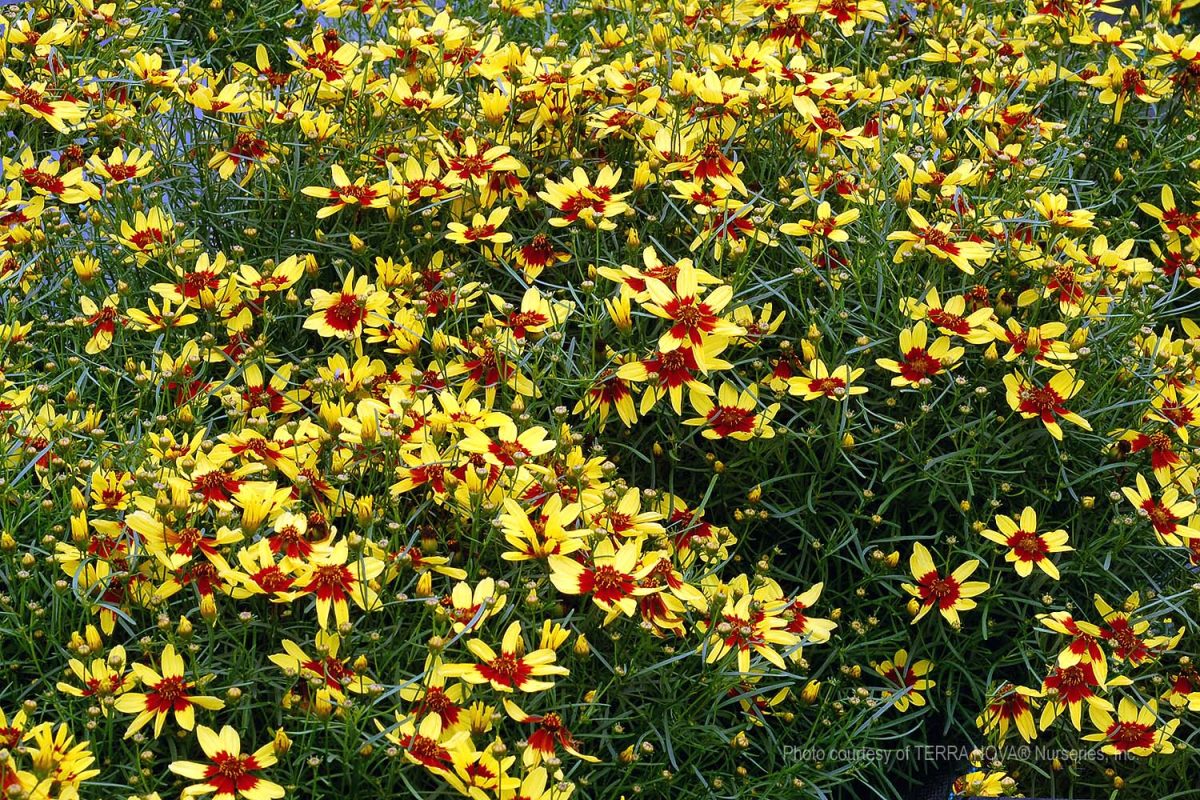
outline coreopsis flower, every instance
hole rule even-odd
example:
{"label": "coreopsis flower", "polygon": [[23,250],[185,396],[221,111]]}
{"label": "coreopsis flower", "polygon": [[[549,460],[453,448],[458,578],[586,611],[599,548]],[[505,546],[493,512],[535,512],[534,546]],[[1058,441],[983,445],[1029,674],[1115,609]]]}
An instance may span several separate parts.
{"label": "coreopsis flower", "polygon": [[510,256],[516,264],[520,268],[525,279],[530,282],[535,281],[544,270],[568,261],[572,258],[570,253],[558,250],[556,244],[547,234],[540,233],[534,235],[527,243],[513,247],[510,251]]}
{"label": "coreopsis flower", "polygon": [[457,153],[450,153],[444,145],[440,145],[446,163],[447,177],[456,185],[471,183],[481,188],[489,185],[495,173],[508,173],[522,171],[522,165],[511,153],[508,147],[496,145],[488,146],[483,150],[479,141],[473,137],[468,139]]}
{"label": "coreopsis flower", "polygon": [[[954,201],[956,196],[961,196],[962,188],[977,185],[981,176],[980,165],[970,160],[964,160],[957,164],[954,169],[947,172],[928,159],[918,163],[905,153],[895,153],[892,158],[902,167],[906,180],[918,188],[916,195],[919,199],[927,202],[937,198],[943,202]],[[905,186],[905,191],[911,194],[912,186]]]}
{"label": "coreopsis flower", "polygon": [[185,96],[188,102],[201,111],[217,114],[235,115],[245,112],[249,106],[250,96],[238,80],[223,84],[217,90],[214,86],[200,83],[192,83],[188,88]]}
{"label": "coreopsis flower", "polygon": [[391,195],[394,204],[403,204],[414,207],[436,202],[441,199],[446,199],[454,193],[443,178],[441,165],[436,159],[427,163],[410,156],[404,163],[403,168],[389,163],[389,172],[392,184]]}
{"label": "coreopsis flower", "polygon": [[427,658],[424,681],[402,686],[399,691],[401,698],[410,705],[409,711],[414,717],[422,719],[431,714],[440,717],[444,730],[459,730],[463,728],[462,722],[465,715],[465,702],[469,695],[469,686],[457,680],[447,687],[447,677],[442,671],[442,662],[432,656]]}
{"label": "coreopsis flower", "polygon": [[824,201],[818,206],[815,219],[782,224],[779,228],[780,233],[790,236],[806,236],[818,240],[827,240],[833,242],[845,242],[849,240],[849,234],[844,228],[861,217],[859,209],[853,207],[834,216],[829,202]]}
{"label": "coreopsis flower", "polygon": [[126,152],[118,145],[110,153],[107,158],[102,158],[98,152],[92,155],[86,164],[94,175],[102,175],[108,185],[118,185],[134,179],[148,176],[154,170],[154,157],[151,151],[134,148]]}
{"label": "coreopsis flower", "polygon": [[749,594],[742,594],[739,599],[728,595],[723,607],[712,622],[703,622],[700,629],[707,632],[707,637],[701,649],[707,651],[706,663],[715,663],[731,652],[735,654],[738,672],[750,673],[752,655],[758,655],[779,669],[786,669],[786,663],[777,648],[788,650],[800,646],[802,638],[787,629],[788,621],[782,616],[788,605],[784,602],[764,602]]}
{"label": "coreopsis flower", "polygon": [[681,415],[685,388],[693,405],[695,395],[711,395],[714,391],[706,384],[701,382],[697,376],[705,370],[700,367],[705,364],[708,370],[717,371],[732,368],[732,364],[718,357],[727,347],[728,340],[717,337],[707,337],[699,347],[679,348],[664,352],[660,350],[644,359],[627,361],[615,371],[618,378],[638,384],[647,384],[643,391],[638,410],[643,415],[648,414],[664,396],[668,397],[672,408],[677,415]]}
{"label": "coreopsis flower", "polygon": [[901,305],[901,310],[914,321],[927,320],[938,329],[941,334],[952,337],[959,337],[972,344],[987,344],[995,337],[989,326],[994,315],[993,309],[986,305],[967,313],[967,299],[961,294],[953,295],[943,303],[936,288],[930,288],[923,301],[916,298],[906,298]]}
{"label": "coreopsis flower", "polygon": [[607,533],[616,538],[658,537],[665,532],[660,522],[663,518],[663,514],[654,508],[642,510],[642,493],[635,488],[631,487],[620,494],[616,502],[609,501],[602,504],[589,504],[583,509],[584,519],[589,528]]}
{"label": "coreopsis flower", "polygon": [[1184,539],[1189,540],[1200,538],[1200,531],[1185,523],[1186,519],[1196,511],[1197,505],[1194,501],[1181,499],[1177,488],[1171,485],[1164,489],[1161,496],[1156,498],[1147,481],[1141,474],[1137,474],[1135,479],[1136,487],[1123,487],[1122,492],[1126,498],[1137,510],[1138,514],[1150,522],[1158,541],[1166,545],[1181,546]]}
{"label": "coreopsis flower", "polygon": [[581,510],[578,503],[565,504],[561,495],[556,493],[550,497],[540,509],[527,511],[513,498],[505,498],[504,511],[498,518],[509,548],[501,557],[509,561],[521,561],[548,558],[555,555],[567,555],[585,547],[585,531],[574,526]]}
{"label": "coreopsis flower", "polygon": [[[1183,456],[1175,450],[1174,442],[1166,431],[1154,430],[1148,433],[1131,429],[1116,432],[1116,451],[1122,455],[1132,455],[1145,451],[1149,451],[1151,467],[1156,478],[1161,486],[1167,486],[1172,483],[1173,477],[1182,478],[1187,475],[1186,463]],[[1189,491],[1191,487],[1184,485],[1184,489]]]}
{"label": "coreopsis flower", "polygon": [[1102,659],[1098,661],[1082,661],[1066,666],[1059,664],[1052,667],[1042,683],[1042,693],[1046,701],[1039,718],[1039,727],[1044,731],[1065,711],[1076,731],[1082,731],[1082,711],[1085,704],[1089,709],[1094,706],[1109,711],[1113,708],[1111,703],[1098,694],[1112,687],[1128,685],[1131,681],[1125,677],[1108,679],[1106,662]]}
{"label": "coreopsis flower", "polygon": [[637,422],[637,410],[634,403],[634,396],[628,380],[612,369],[606,367],[598,374],[585,394],[576,404],[572,411],[575,415],[585,411],[588,416],[597,418],[601,431],[605,427],[610,413],[615,409],[617,416],[626,427],[631,427]]}
{"label": "coreopsis flower", "polygon": [[377,609],[380,603],[378,593],[369,584],[382,573],[385,564],[374,556],[360,555],[350,560],[346,539],[341,539],[327,549],[315,552],[304,566],[297,583],[301,590],[315,596],[318,624],[325,630],[328,626],[330,610],[332,609],[337,628],[349,623],[349,611],[348,600],[352,600],[361,610],[368,612]]}
{"label": "coreopsis flower", "polygon": [[480,581],[473,587],[465,581],[458,582],[452,589],[450,594],[440,598],[440,610],[451,622],[456,634],[474,630],[479,627],[489,618],[500,612],[506,606],[507,596],[502,592],[497,592],[495,580],[489,577]]}
{"label": "coreopsis flower", "polygon": [[[397,726],[385,731],[385,738],[402,748],[406,760],[415,765],[421,766],[447,780],[456,780],[451,771],[458,755],[464,751],[473,751],[470,741],[470,730],[460,726],[447,725],[440,714],[432,710],[421,717],[414,714],[403,715],[396,711]],[[376,724],[384,731],[384,725],[377,720]],[[445,668],[438,666],[439,673]]]}
{"label": "coreopsis flower", "polygon": [[565,227],[581,220],[589,227],[612,231],[617,225],[610,219],[624,213],[629,207],[623,200],[629,193],[615,193],[614,189],[621,176],[622,170],[604,166],[593,182],[581,167],[575,167],[571,178],[556,182],[548,179],[543,190],[537,196],[558,211],[560,215],[550,218],[550,224],[556,227]]}
{"label": "coreopsis flower", "polygon": [[238,599],[256,595],[268,595],[274,602],[289,603],[300,597],[301,593],[296,586],[299,563],[285,559],[277,563],[270,542],[264,538],[237,552],[238,569],[234,569],[222,576],[235,586],[230,591],[231,596]]}
{"label": "coreopsis flower", "polygon": [[884,660],[873,668],[886,682],[888,687],[882,694],[884,700],[895,698],[892,704],[898,711],[903,713],[911,707],[924,707],[927,701],[923,693],[934,687],[936,683],[926,677],[933,670],[933,663],[926,659],[918,660],[910,664],[908,650],[900,649],[894,655],[892,660]]}
{"label": "coreopsis flower", "polygon": [[627,296],[639,303],[647,303],[652,299],[647,287],[651,280],[658,280],[672,293],[676,292],[678,277],[684,269],[691,269],[690,278],[697,285],[717,286],[723,283],[722,279],[696,266],[691,258],[686,258],[670,263],[663,262],[654,247],[647,247],[642,250],[643,268],[638,268],[632,265],[623,265],[618,269],[610,267],[602,267],[597,270],[599,275],[620,284],[623,297]]}
{"label": "coreopsis flower", "polygon": [[200,782],[186,787],[181,794],[184,799],[212,794],[214,800],[233,800],[239,796],[248,800],[276,800],[285,796],[286,792],[282,786],[265,779],[258,774],[276,763],[274,743],[270,741],[250,754],[242,753],[240,737],[236,730],[226,724],[219,732],[202,725],[196,729],[197,738],[207,760],[203,762],[175,761],[168,765],[170,771],[187,779]]}
{"label": "coreopsis flower", "polygon": [[220,547],[242,541],[243,535],[241,531],[222,527],[216,531],[189,525],[176,527],[166,524],[152,514],[140,509],[126,516],[125,525],[140,536],[141,543],[147,551],[173,568],[180,567],[198,555],[210,556],[216,555]]}
{"label": "coreopsis flower", "polygon": [[759,210],[751,203],[728,199],[716,201],[704,219],[704,224],[689,245],[689,252],[695,252],[707,243],[712,242],[712,258],[718,262],[722,259],[727,247],[735,257],[745,253],[750,241],[775,246],[771,236],[762,226],[772,213],[774,206]]}
{"label": "coreopsis flower", "polygon": [[189,302],[185,301],[174,307],[171,302],[164,300],[161,307],[152,299],[146,299],[147,306],[145,310],[137,308],[130,308],[125,311],[131,327],[137,330],[154,333],[169,329],[181,328],[196,324],[199,320],[198,315],[191,312]]}
{"label": "coreopsis flower", "polygon": [[37,161],[31,149],[26,147],[17,158],[10,161],[5,165],[4,176],[11,180],[19,180],[35,194],[56,199],[67,204],[77,205],[100,199],[99,188],[85,180],[83,168],[79,166],[63,171],[62,162],[51,157],[45,157]]}
{"label": "coreopsis flower", "polygon": [[493,209],[486,218],[481,214],[476,213],[472,218],[470,226],[456,221],[446,224],[449,231],[446,236],[448,240],[459,244],[466,245],[478,242],[490,242],[494,244],[504,244],[512,241],[513,235],[499,229],[507,219],[511,211],[510,207],[505,206]]}
{"label": "coreopsis flower", "polygon": [[370,677],[355,669],[348,660],[338,658],[342,638],[336,633],[322,630],[317,633],[315,641],[317,657],[310,657],[300,645],[287,638],[280,643],[285,652],[269,655],[270,661],[286,671],[288,675],[309,684],[316,683],[334,698],[340,700],[344,698],[346,691],[361,694],[366,693],[373,682]]}
{"label": "coreopsis flower", "polygon": [[560,780],[552,775],[544,766],[538,766],[525,773],[518,783],[514,779],[512,784],[505,784],[505,792],[513,791],[512,800],[570,800],[575,790],[575,784]]}
{"label": "coreopsis flower", "polygon": [[[26,734],[24,748],[33,771],[16,774],[21,793],[32,798],[54,797],[58,800],[74,800],[80,796],[79,789],[82,783],[100,774],[100,769],[90,769],[95,762],[89,742],[77,742],[67,725],[44,723],[33,728]],[[6,792],[12,795],[11,769],[6,761],[0,761],[0,779]],[[16,741],[14,747],[21,746]]]}
{"label": "coreopsis flower", "polygon": [[1035,565],[1056,581],[1059,577],[1058,569],[1049,558],[1049,554],[1073,550],[1066,543],[1068,539],[1067,531],[1059,529],[1042,533],[1037,532],[1037,516],[1033,508],[1027,507],[1021,512],[1019,523],[1005,515],[997,515],[994,523],[999,530],[984,529],[981,535],[990,540],[1006,547],[1005,561],[1013,564],[1018,576],[1029,577]]}
{"label": "coreopsis flower", "polygon": [[977,604],[972,598],[990,589],[986,582],[966,580],[981,565],[978,560],[973,559],[962,564],[951,573],[943,577],[935,565],[928,549],[919,542],[914,542],[909,562],[910,572],[917,581],[916,585],[905,583],[901,587],[920,602],[920,609],[911,622],[916,623],[935,608],[954,628],[960,625],[959,612],[974,609]]}
{"label": "coreopsis flower", "polygon": [[1079,663],[1104,662],[1105,656],[1100,644],[1101,631],[1098,626],[1083,620],[1076,620],[1070,612],[1062,611],[1038,615],[1038,619],[1051,631],[1072,637],[1070,645],[1059,654],[1057,661],[1060,666],[1068,666]]}
{"label": "coreopsis flower", "polygon": [[1175,746],[1169,739],[1180,723],[1180,719],[1172,719],[1160,727],[1156,700],[1151,700],[1139,707],[1130,697],[1123,697],[1118,704],[1116,719],[1109,711],[1094,705],[1089,707],[1089,718],[1098,732],[1082,736],[1084,740],[1102,743],[1101,749],[1104,753],[1116,756],[1130,754],[1144,757],[1156,754],[1168,754],[1174,752]]}
{"label": "coreopsis flower", "polygon": [[589,763],[598,763],[600,759],[580,752],[578,743],[563,722],[562,716],[556,711],[538,715],[527,713],[505,696],[503,700],[504,708],[509,717],[518,723],[537,726],[526,738],[528,745],[523,754],[522,762],[527,767],[536,767],[547,759],[556,758],[559,748],[573,756]]}
{"label": "coreopsis flower", "polygon": [[185,679],[185,665],[172,644],[167,644],[161,653],[160,662],[161,674],[141,663],[134,663],[131,668],[145,692],[127,692],[116,699],[114,706],[118,711],[137,715],[125,733],[125,738],[129,738],[150,721],[154,720],[154,737],[158,737],[168,716],[173,714],[176,723],[185,730],[192,730],[195,725],[195,707],[210,710],[218,710],[224,707],[224,702],[215,697],[194,694],[195,685]]}
{"label": "coreopsis flower", "polygon": [[[131,259],[141,266],[176,246],[174,222],[161,208],[155,207],[146,212],[137,211],[132,226],[128,221],[122,220],[119,227],[119,234],[112,237],[132,253]],[[194,241],[189,240],[179,243],[180,247],[191,247]]]}
{"label": "coreopsis flower", "polygon": [[701,435],[709,439],[719,439],[730,438],[741,441],[747,441],[753,438],[772,438],[775,434],[772,422],[780,407],[780,403],[774,403],[759,412],[758,387],[753,384],[740,392],[732,383],[723,382],[718,390],[716,401],[704,394],[693,394],[691,398],[693,407],[699,416],[684,420],[684,424],[702,427]]}
{"label": "coreopsis flower", "polygon": [[1030,207],[1050,225],[1061,228],[1080,230],[1094,228],[1095,213],[1087,210],[1070,210],[1068,197],[1064,194],[1044,192],[1037,198],[1030,201]]}
{"label": "coreopsis flower", "polygon": [[550,328],[562,325],[574,309],[574,304],[570,302],[554,302],[547,298],[535,287],[530,286],[524,293],[519,307],[515,308],[503,298],[494,294],[488,296],[496,310],[504,315],[497,322],[511,331],[515,340],[523,341],[531,334],[541,334]]}
{"label": "coreopsis flower", "polygon": [[1173,385],[1167,385],[1162,387],[1151,396],[1150,407],[1146,410],[1147,419],[1161,422],[1170,426],[1174,432],[1186,445],[1190,440],[1189,428],[1200,425],[1200,391],[1187,387],[1177,387]]}
{"label": "coreopsis flower", "polygon": [[550,555],[548,562],[551,582],[559,592],[570,595],[590,595],[594,604],[608,614],[607,623],[622,614],[632,616],[637,609],[637,598],[653,593],[657,589],[643,587],[638,584],[653,568],[653,564],[641,565],[642,539],[632,538],[617,547],[611,539],[603,539],[581,562],[576,555]]}
{"label": "coreopsis flower", "polygon": [[1080,415],[1067,409],[1065,404],[1083,388],[1084,382],[1071,370],[1058,371],[1048,382],[1040,386],[1026,375],[1011,373],[1005,376],[1006,398],[1011,409],[1025,419],[1039,418],[1053,438],[1061,441],[1063,437],[1062,429],[1058,422],[1059,417],[1090,432],[1090,423]]}
{"label": "coreopsis flower", "polygon": [[818,644],[828,641],[833,630],[837,629],[837,624],[831,620],[811,616],[807,613],[817,602],[824,588],[824,583],[818,583],[801,593],[789,599],[785,597],[787,604],[782,614],[787,621],[786,630],[801,637],[803,642]]}
{"label": "coreopsis flower", "polygon": [[490,684],[495,691],[510,693],[515,691],[528,692],[544,691],[553,687],[555,682],[541,678],[568,675],[569,669],[556,664],[556,652],[548,647],[526,652],[519,621],[515,621],[505,630],[499,653],[481,639],[475,638],[467,641],[467,648],[476,659],[477,663],[460,663],[443,665],[442,671],[446,676],[459,678],[471,684]]}
{"label": "coreopsis flower", "polygon": [[1170,83],[1165,79],[1148,75],[1139,68],[1122,64],[1116,54],[1110,54],[1105,72],[1090,76],[1085,81],[1088,85],[1101,89],[1098,99],[1101,104],[1113,106],[1113,124],[1120,123],[1126,102],[1132,97],[1149,104],[1157,102],[1170,91]]}
{"label": "coreopsis flower", "polygon": [[851,36],[856,28],[867,22],[885,23],[887,19],[887,7],[882,0],[802,0],[790,13],[807,16],[814,14],[837,24],[839,30],[843,36]]}
{"label": "coreopsis flower", "polygon": [[786,318],[786,311],[781,310],[776,314],[772,303],[768,302],[757,312],[748,305],[741,305],[734,309],[732,316],[734,322],[744,328],[746,332],[736,339],[736,343],[744,347],[750,348],[758,346],[767,338],[776,334]]}
{"label": "coreopsis flower", "polygon": [[463,431],[464,436],[459,442],[459,449],[464,452],[480,454],[486,462],[500,468],[530,462],[535,458],[551,452],[556,446],[555,440],[548,438],[546,429],[536,425],[520,431],[512,420],[506,420],[497,427],[494,436],[489,436],[485,431],[473,426]]}
{"label": "coreopsis flower", "polygon": [[224,253],[218,252],[214,257],[204,252],[198,256],[194,265],[189,270],[179,266],[175,266],[175,282],[154,283],[150,288],[163,299],[178,303],[194,301],[203,308],[210,309],[214,308],[222,287],[226,281],[224,274],[229,262]]}
{"label": "coreopsis flower", "polygon": [[89,297],[84,296],[80,298],[80,306],[84,315],[83,324],[91,327],[91,334],[85,348],[86,353],[93,355],[103,352],[112,346],[115,331],[118,325],[124,325],[125,321],[119,309],[119,296],[114,293],[104,298],[99,305]]}
{"label": "coreopsis flower", "polygon": [[1135,667],[1145,663],[1157,655],[1175,648],[1185,632],[1182,628],[1173,636],[1146,636],[1152,626],[1148,619],[1135,619],[1132,614],[1140,605],[1140,594],[1135,592],[1126,598],[1121,608],[1113,608],[1097,593],[1093,599],[1094,605],[1103,618],[1099,637],[1110,645],[1114,659],[1120,662],[1126,662]]}
{"label": "coreopsis flower", "polygon": [[98,705],[105,716],[109,714],[109,704],[105,699],[118,697],[134,687],[134,675],[125,671],[126,657],[124,646],[116,645],[109,653],[107,657],[93,659],[86,665],[81,660],[73,658],[68,661],[69,672],[75,682],[60,681],[56,685],[57,690],[69,696],[95,698],[94,702]]}
{"label": "coreopsis flower", "polygon": [[379,291],[365,275],[356,278],[352,269],[344,280],[342,289],[336,293],[320,289],[312,289],[312,313],[304,322],[304,329],[314,330],[323,337],[356,338],[360,336],[365,325],[369,323],[381,324],[386,322],[385,314],[391,302],[387,293]]}
{"label": "coreopsis flower", "polygon": [[948,336],[940,336],[928,347],[928,328],[923,320],[911,328],[902,330],[899,337],[901,359],[877,359],[875,363],[883,369],[899,374],[890,381],[893,387],[921,387],[927,385],[932,378],[949,370],[961,359],[965,351],[963,347],[952,347]]}
{"label": "coreopsis flower", "polygon": [[381,181],[368,185],[366,176],[361,176],[352,183],[342,167],[336,164],[331,167],[332,187],[316,186],[303,187],[301,191],[306,196],[332,201],[320,209],[316,215],[318,219],[324,219],[338,213],[346,207],[373,208],[382,208],[390,203],[390,187],[387,181]]}
{"label": "coreopsis flower", "polygon": [[974,770],[963,775],[956,777],[951,785],[951,790],[955,798],[987,798],[1004,797],[1010,793],[1013,780],[1004,772],[985,772],[981,770]]}
{"label": "coreopsis flower", "polygon": [[521,369],[524,355],[521,347],[509,331],[501,331],[489,338],[475,337],[455,342],[464,354],[456,358],[445,367],[445,378],[467,377],[461,388],[463,394],[470,395],[478,388],[483,387],[485,402],[489,405],[493,404],[498,387],[506,386],[517,394],[528,397],[541,396],[541,390]]}
{"label": "coreopsis flower", "polygon": [[802,397],[806,401],[816,400],[823,397],[833,400],[845,400],[852,396],[862,395],[868,391],[867,387],[852,385],[864,372],[864,368],[852,368],[847,365],[841,365],[830,370],[821,359],[813,359],[807,366],[804,374],[787,379],[787,390],[789,394]]}
{"label": "coreopsis flower", "polygon": [[1010,728],[1015,728],[1022,739],[1026,742],[1036,739],[1038,731],[1032,712],[1042,692],[1033,688],[1006,683],[999,687],[992,696],[983,712],[976,720],[976,724],[986,736],[995,732],[1000,743],[1005,740]]}
{"label": "coreopsis flower", "polygon": [[1138,206],[1140,210],[1157,220],[1162,230],[1170,237],[1168,242],[1173,241],[1178,242],[1180,237],[1191,237],[1200,233],[1200,214],[1195,212],[1187,213],[1178,208],[1172,188],[1164,183],[1160,191],[1160,199],[1161,209],[1148,202],[1140,202]]}
{"label": "coreopsis flower", "polygon": [[44,121],[61,134],[67,134],[84,119],[87,109],[85,105],[73,99],[56,99],[50,92],[45,82],[37,82],[25,83],[11,68],[5,67],[0,72],[0,76],[4,77],[4,87],[0,89],[0,111],[15,108],[35,119]]}
{"label": "coreopsis flower", "polygon": [[1003,326],[993,320],[987,323],[988,330],[998,343],[1008,343],[1009,349],[1002,355],[1003,361],[1010,362],[1023,357],[1031,357],[1035,364],[1053,369],[1064,369],[1067,365],[1062,362],[1076,360],[1078,355],[1067,342],[1058,340],[1067,330],[1066,325],[1060,322],[1050,322],[1025,328],[1014,317],[1009,317]]}
{"label": "coreopsis flower", "polygon": [[928,252],[941,260],[948,260],[966,274],[974,274],[974,267],[986,263],[992,254],[992,247],[987,243],[970,239],[959,240],[954,234],[951,225],[945,222],[931,225],[926,218],[910,207],[907,211],[912,227],[910,231],[894,231],[888,235],[888,241],[900,241],[894,259],[897,264],[914,252]]}

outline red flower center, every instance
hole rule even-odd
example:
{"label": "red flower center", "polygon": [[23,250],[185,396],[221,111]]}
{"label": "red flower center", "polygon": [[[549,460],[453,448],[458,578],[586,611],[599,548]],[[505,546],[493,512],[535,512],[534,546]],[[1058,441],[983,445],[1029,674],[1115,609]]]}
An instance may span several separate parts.
{"label": "red flower center", "polygon": [[253,756],[244,754],[235,755],[222,751],[212,757],[212,762],[206,769],[205,777],[208,783],[217,789],[217,794],[232,796],[238,792],[251,790],[259,783],[259,779],[250,773],[261,768]]}
{"label": "red flower center", "polygon": [[752,433],[757,415],[753,411],[734,406],[718,406],[708,413],[708,425],[723,438],[735,433]]}
{"label": "red flower center", "polygon": [[502,653],[489,663],[478,667],[481,674],[490,681],[511,687],[520,687],[531,675],[531,668],[521,659],[514,654]]}
{"label": "red flower center", "polygon": [[172,710],[179,710],[187,708],[190,704],[188,699],[191,686],[180,676],[166,676],[147,693],[146,698],[147,710],[157,713],[165,713]]}
{"label": "red flower center", "polygon": [[355,330],[364,320],[367,314],[366,305],[363,299],[354,294],[342,293],[335,302],[325,309],[324,316],[326,323],[333,329],[345,332]]}
{"label": "red flower center", "polygon": [[920,579],[919,584],[920,597],[924,605],[931,606],[936,604],[939,609],[952,609],[960,597],[960,586],[958,582],[953,576],[941,577],[935,572],[931,572]]}
{"label": "red flower center", "polygon": [[915,347],[904,354],[904,359],[900,366],[902,377],[911,382],[918,382],[922,379],[940,373],[943,363],[938,359],[931,356],[925,348]]}
{"label": "red flower center", "polygon": [[1125,751],[1135,748],[1148,748],[1153,747],[1156,737],[1152,727],[1135,722],[1115,722],[1106,732],[1107,741],[1120,751]]}

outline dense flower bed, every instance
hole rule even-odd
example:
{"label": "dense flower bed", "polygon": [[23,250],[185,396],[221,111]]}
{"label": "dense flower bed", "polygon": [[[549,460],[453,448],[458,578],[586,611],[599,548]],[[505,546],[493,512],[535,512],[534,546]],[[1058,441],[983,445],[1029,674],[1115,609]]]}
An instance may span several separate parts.
{"label": "dense flower bed", "polygon": [[521,0],[434,7],[409,0],[217,0],[177,3],[39,0],[2,9],[0,261],[0,795],[32,800],[114,797],[470,797],[479,799],[894,796],[949,770],[957,795],[1162,796],[1195,784],[1200,684],[1196,665],[1200,551],[1196,452],[1200,218],[1200,48],[1194,0],[1121,8],[1100,0],[887,4],[879,0],[599,1],[548,7]]}

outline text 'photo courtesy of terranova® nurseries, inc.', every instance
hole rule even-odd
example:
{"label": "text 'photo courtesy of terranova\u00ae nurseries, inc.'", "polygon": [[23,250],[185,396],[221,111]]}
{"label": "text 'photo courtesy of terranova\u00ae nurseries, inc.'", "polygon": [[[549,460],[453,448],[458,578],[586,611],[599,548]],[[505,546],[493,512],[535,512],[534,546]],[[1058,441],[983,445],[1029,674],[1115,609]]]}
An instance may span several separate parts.
{"label": "text 'photo courtesy of terranova\u00ae nurseries, inc.'", "polygon": [[1196,800],[1200,782],[1200,0],[33,0],[0,8],[0,800],[952,800],[975,797]]}

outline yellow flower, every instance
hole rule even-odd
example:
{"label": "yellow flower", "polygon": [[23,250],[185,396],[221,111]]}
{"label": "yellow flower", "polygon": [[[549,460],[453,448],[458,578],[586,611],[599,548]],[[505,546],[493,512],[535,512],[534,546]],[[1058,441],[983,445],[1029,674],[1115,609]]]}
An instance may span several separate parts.
{"label": "yellow flower", "polygon": [[547,180],[544,190],[538,193],[538,197],[559,211],[561,215],[550,218],[550,224],[557,227],[564,227],[580,220],[589,227],[611,230],[616,227],[610,218],[624,213],[629,207],[623,200],[629,193],[617,193],[613,191],[621,176],[622,170],[604,166],[593,183],[581,167],[576,167],[570,178],[558,182]]}
{"label": "yellow flower", "polygon": [[1005,515],[997,515],[995,519],[996,530],[986,529],[980,533],[983,537],[1006,547],[1005,560],[1012,564],[1020,577],[1029,577],[1035,565],[1056,581],[1059,577],[1059,572],[1047,555],[1053,553],[1071,551],[1071,547],[1067,545],[1068,535],[1062,528],[1040,534],[1037,530],[1037,518],[1035,510],[1027,506],[1020,515],[1019,523]]}
{"label": "yellow flower", "polygon": [[185,788],[181,794],[184,799],[212,794],[213,800],[234,800],[237,796],[249,800],[277,800],[286,794],[283,787],[261,777],[258,773],[276,763],[274,742],[269,742],[250,754],[242,754],[240,737],[232,727],[226,725],[218,732],[205,726],[197,727],[197,738],[204,753],[208,758],[207,762],[175,761],[168,765],[170,771],[187,779],[200,782]]}
{"label": "yellow flower", "polygon": [[927,548],[919,542],[915,542],[909,563],[911,575],[917,580],[916,584],[903,583],[903,590],[918,600],[920,609],[913,619],[912,624],[916,623],[934,608],[954,627],[960,626],[959,612],[974,609],[977,604],[972,598],[988,590],[989,583],[966,580],[980,565],[980,561],[973,559],[965,562],[947,576],[941,576]]}
{"label": "yellow flower", "polygon": [[692,404],[699,416],[685,420],[684,424],[703,427],[702,434],[705,438],[714,439],[731,438],[742,442],[754,438],[771,438],[775,433],[771,423],[780,406],[777,402],[758,412],[758,391],[756,386],[751,386],[740,393],[732,383],[725,382],[719,387],[716,403],[706,394],[692,393],[691,398]]}
{"label": "yellow flower", "polygon": [[965,351],[963,347],[952,347],[949,337],[941,336],[928,347],[928,329],[923,321],[909,329],[902,330],[899,337],[901,359],[876,359],[877,365],[884,369],[899,374],[890,381],[893,387],[922,387],[928,385],[932,378],[949,370],[961,359]]}
{"label": "yellow flower", "polygon": [[1006,398],[1011,408],[1025,419],[1039,418],[1053,437],[1061,441],[1063,434],[1057,419],[1061,418],[1087,430],[1091,430],[1090,424],[1080,415],[1067,409],[1064,405],[1083,388],[1084,384],[1071,369],[1058,372],[1045,384],[1040,386],[1024,375],[1012,374],[1005,375]]}
{"label": "yellow flower", "polygon": [[387,181],[380,181],[368,186],[366,177],[360,177],[352,183],[340,165],[333,165],[330,170],[334,187],[312,186],[305,187],[301,190],[304,195],[333,201],[317,212],[317,218],[322,219],[336,214],[348,206],[356,206],[362,208],[379,208],[389,205],[390,187]]}
{"label": "yellow flower", "polygon": [[312,293],[312,314],[306,319],[303,328],[313,330],[323,337],[356,338],[361,335],[364,325],[369,323],[387,324],[385,314],[390,304],[388,295],[377,290],[366,276],[360,276],[356,279],[352,269],[345,279],[341,291],[331,292],[321,289],[314,289]]}
{"label": "yellow flower", "polygon": [[856,207],[833,216],[830,203],[822,201],[818,207],[816,219],[782,224],[779,229],[780,233],[791,236],[809,236],[820,239],[841,243],[849,240],[849,234],[844,227],[857,220],[861,213]]}
{"label": "yellow flower", "polygon": [[974,274],[974,266],[986,263],[992,254],[992,246],[982,242],[959,239],[954,235],[950,224],[944,222],[933,225],[914,209],[910,208],[906,210],[913,230],[891,232],[887,240],[901,242],[894,257],[894,262],[899,263],[914,252],[927,252],[942,260],[948,260],[966,274]]}
{"label": "yellow flower", "polygon": [[475,213],[469,226],[459,222],[450,222],[447,226],[450,232],[445,236],[449,240],[456,243],[465,245],[477,242],[491,242],[495,244],[503,244],[511,242],[513,238],[512,234],[498,230],[509,216],[511,209],[508,207],[501,207],[492,210],[486,219],[482,214]]}

